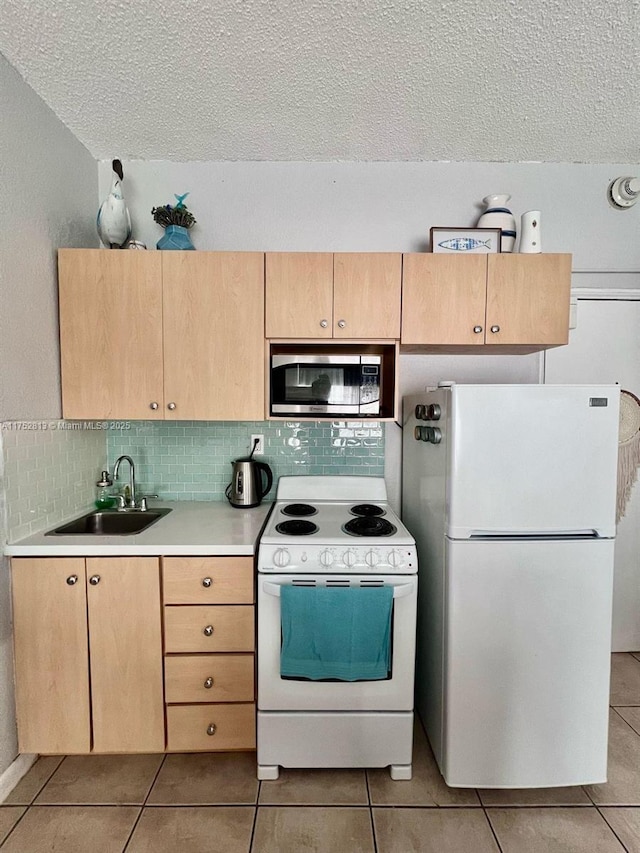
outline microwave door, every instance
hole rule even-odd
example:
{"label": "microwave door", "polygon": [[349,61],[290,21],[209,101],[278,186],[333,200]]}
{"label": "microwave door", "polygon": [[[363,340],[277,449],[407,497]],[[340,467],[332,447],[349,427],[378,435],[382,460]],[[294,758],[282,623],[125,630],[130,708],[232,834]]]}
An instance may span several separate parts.
{"label": "microwave door", "polygon": [[327,414],[342,412],[346,414],[358,414],[360,410],[360,397],[361,369],[358,359],[347,356],[339,359],[335,358],[319,360],[315,357],[294,359],[286,356],[286,362],[277,364],[274,356],[271,379],[272,391],[272,410],[274,414],[314,413]]}

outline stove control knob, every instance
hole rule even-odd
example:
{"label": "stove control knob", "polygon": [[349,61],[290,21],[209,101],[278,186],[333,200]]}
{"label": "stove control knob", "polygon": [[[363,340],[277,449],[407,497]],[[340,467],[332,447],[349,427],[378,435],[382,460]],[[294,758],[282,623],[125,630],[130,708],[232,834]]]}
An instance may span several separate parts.
{"label": "stove control knob", "polygon": [[374,567],[379,563],[380,557],[378,553],[373,550],[369,550],[365,555],[365,563],[370,567]]}
{"label": "stove control knob", "polygon": [[290,554],[286,548],[278,548],[274,553],[273,557],[273,561],[276,566],[280,568],[286,567],[290,562]]}
{"label": "stove control knob", "polygon": [[320,564],[324,567],[328,567],[332,565],[334,561],[334,554],[327,549],[326,549],[319,553],[319,560]]}
{"label": "stove control knob", "polygon": [[357,561],[357,557],[356,552],[352,549],[348,549],[343,553],[342,557],[342,561],[346,567],[353,567]]}
{"label": "stove control knob", "polygon": [[387,558],[388,564],[394,568],[400,568],[404,563],[404,557],[401,551],[394,549],[389,552]]}

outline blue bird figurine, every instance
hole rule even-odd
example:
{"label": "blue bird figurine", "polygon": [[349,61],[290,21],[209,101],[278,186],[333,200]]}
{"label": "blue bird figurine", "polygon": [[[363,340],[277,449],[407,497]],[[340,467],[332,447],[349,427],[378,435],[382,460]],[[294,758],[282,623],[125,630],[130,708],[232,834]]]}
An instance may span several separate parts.
{"label": "blue bird figurine", "polygon": [[122,194],[121,183],[123,179],[123,171],[121,161],[115,158],[112,162],[113,177],[109,194],[100,207],[97,216],[96,225],[99,236],[103,244],[109,248],[122,248],[131,237],[131,222],[130,215]]}

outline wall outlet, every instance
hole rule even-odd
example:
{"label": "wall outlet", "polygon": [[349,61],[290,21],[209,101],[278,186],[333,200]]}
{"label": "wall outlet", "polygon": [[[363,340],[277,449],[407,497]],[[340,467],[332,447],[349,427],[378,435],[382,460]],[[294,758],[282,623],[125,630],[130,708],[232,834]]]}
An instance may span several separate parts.
{"label": "wall outlet", "polygon": [[254,446],[254,443],[257,439],[258,443],[255,447],[254,455],[264,455],[264,435],[253,434],[255,435],[251,435],[251,441],[249,451],[251,452]]}

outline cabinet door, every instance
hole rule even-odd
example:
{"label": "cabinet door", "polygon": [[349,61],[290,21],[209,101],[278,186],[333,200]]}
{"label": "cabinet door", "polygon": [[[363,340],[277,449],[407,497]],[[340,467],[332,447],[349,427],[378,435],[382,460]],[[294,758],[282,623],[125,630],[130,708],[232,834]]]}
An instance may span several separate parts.
{"label": "cabinet door", "polygon": [[161,263],[159,252],[60,249],[58,256],[62,391],[63,414],[65,418],[100,418],[155,419],[163,416],[162,314]]}
{"label": "cabinet door", "polygon": [[164,720],[159,562],[157,558],[87,558],[87,594],[91,660],[91,680],[94,752],[160,752],[164,750]]}
{"label": "cabinet door", "polygon": [[517,344],[562,345],[568,343],[571,275],[571,254],[498,254],[488,256],[486,344]]}
{"label": "cabinet door", "polygon": [[266,338],[331,338],[333,317],[333,255],[329,253],[267,253],[265,261],[266,267]]}
{"label": "cabinet door", "polygon": [[89,670],[85,578],[85,563],[83,558],[46,559],[14,558],[12,562],[13,616],[15,659],[15,682],[19,745],[20,753],[88,753],[90,748]]}
{"label": "cabinet door", "polygon": [[163,252],[165,418],[179,420],[263,420],[265,407],[264,384],[264,255],[260,253],[226,252],[172,252]]}
{"label": "cabinet door", "polygon": [[469,345],[480,346],[484,344],[487,255],[477,255],[461,257],[427,253],[423,254],[407,254],[403,256],[402,313],[401,343],[409,345]]}
{"label": "cabinet door", "polygon": [[342,253],[334,255],[334,291],[333,334],[336,338],[398,339],[400,335],[400,316],[402,273],[402,255],[395,253]]}

